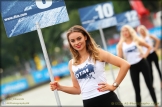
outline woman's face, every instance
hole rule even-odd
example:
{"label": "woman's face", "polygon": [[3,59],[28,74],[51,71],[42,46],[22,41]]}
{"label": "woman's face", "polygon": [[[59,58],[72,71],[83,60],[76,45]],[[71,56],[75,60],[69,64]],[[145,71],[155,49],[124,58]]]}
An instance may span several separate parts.
{"label": "woman's face", "polygon": [[141,27],[140,32],[142,36],[146,36],[146,33],[144,29],[142,28]]}
{"label": "woman's face", "polygon": [[71,45],[75,50],[79,51],[83,49],[86,45],[86,43],[87,37],[82,34],[83,33],[78,32],[74,32],[70,34],[68,38]]}
{"label": "woman's face", "polygon": [[126,38],[130,37],[130,33],[128,29],[124,27],[121,31],[122,35]]}

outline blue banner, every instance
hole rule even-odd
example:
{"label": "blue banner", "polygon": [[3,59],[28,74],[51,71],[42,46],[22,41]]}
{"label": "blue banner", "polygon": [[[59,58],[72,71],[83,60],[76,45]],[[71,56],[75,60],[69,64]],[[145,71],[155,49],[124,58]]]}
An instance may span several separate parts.
{"label": "blue banner", "polygon": [[6,84],[2,84],[1,87],[1,91],[0,95],[3,96],[1,95],[6,95],[18,93],[23,91],[29,88],[29,86],[26,78],[22,78],[24,79],[16,80],[14,81]]}
{"label": "blue banner", "polygon": [[117,49],[116,48],[117,44],[115,44],[107,46],[108,53],[109,52],[112,54],[117,55]]}
{"label": "blue banner", "polygon": [[42,28],[58,24],[64,22],[68,21],[69,19],[65,4],[63,0],[29,0],[25,1],[19,0],[9,0],[11,1],[5,0],[7,1],[3,0],[1,2],[1,14],[4,24],[6,32],[8,37],[10,37],[33,31],[36,30],[36,25],[35,27],[36,22],[38,22],[40,26],[40,28]]}
{"label": "blue banner", "polygon": [[[16,80],[14,81],[6,84],[2,84],[1,87],[1,91],[0,96],[4,95],[15,94],[21,92],[30,88],[28,84],[28,82],[26,78],[22,78],[24,79]],[[37,84],[49,81],[50,79],[49,73],[47,68],[44,69],[40,71],[33,71],[31,74],[35,83],[36,84]],[[64,62],[66,63],[61,63],[55,66],[52,66],[52,72],[55,78],[57,76],[61,77],[65,76],[70,75],[70,72],[68,68],[68,62]]]}
{"label": "blue banner", "polygon": [[64,62],[66,63],[61,63],[57,65],[52,67],[53,75],[56,76],[65,76],[70,74],[68,66],[68,62]]}
{"label": "blue banner", "polygon": [[45,69],[44,69],[40,71],[38,71],[32,72],[32,75],[35,83],[37,84],[45,82],[49,80],[50,80],[47,68]]}
{"label": "blue banner", "polygon": [[80,19],[83,27],[88,31],[98,30],[100,28],[104,28],[114,26],[117,24],[116,19],[114,16],[114,11],[113,7],[112,2],[106,2],[104,3],[103,3],[87,7],[79,9]]}
{"label": "blue banner", "polygon": [[123,25],[130,25],[132,27],[136,27],[140,25],[140,23],[137,12],[134,10],[130,10],[132,11],[129,11],[119,14],[116,15],[117,25],[117,30],[121,31],[120,30]]}
{"label": "blue banner", "polygon": [[155,36],[161,40],[162,40],[162,26],[158,26],[160,27],[156,27],[149,29],[149,33],[153,35],[154,36]]}
{"label": "blue banner", "polygon": [[[61,77],[64,76],[70,75],[70,73],[68,67],[68,62],[64,62],[66,63],[61,63],[55,66],[52,66],[51,70],[52,68],[52,72],[55,78],[56,75],[57,76]],[[37,84],[45,82],[50,80],[50,75],[49,77],[48,69],[46,68],[40,71],[36,71],[32,73],[33,78],[35,83]]]}

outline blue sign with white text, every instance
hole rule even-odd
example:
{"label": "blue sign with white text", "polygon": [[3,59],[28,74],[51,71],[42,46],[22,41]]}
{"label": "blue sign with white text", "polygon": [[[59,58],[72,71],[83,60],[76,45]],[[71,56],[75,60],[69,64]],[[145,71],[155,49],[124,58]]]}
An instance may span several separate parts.
{"label": "blue sign with white text", "polygon": [[4,95],[13,94],[23,91],[29,88],[28,82],[26,78],[22,78],[24,79],[16,80],[14,81],[6,84],[2,84],[1,87],[1,91],[0,95]]}
{"label": "blue sign with white text", "polygon": [[116,19],[114,16],[114,11],[113,7],[112,2],[106,2],[104,3],[103,3],[87,7],[79,9],[80,19],[83,27],[88,31],[99,30],[97,29],[104,28],[114,26],[117,24]]}
{"label": "blue sign with white text", "polygon": [[121,31],[120,30],[123,25],[130,25],[132,27],[136,27],[140,25],[140,23],[137,12],[134,10],[130,10],[132,11],[129,11],[119,14],[116,15],[117,25],[117,30]]}
{"label": "blue sign with white text", "polygon": [[40,28],[42,28],[58,24],[64,22],[68,21],[69,19],[64,0],[25,0],[27,1],[21,0],[9,0],[11,1],[6,0],[2,0],[1,3],[1,14],[4,24],[6,32],[8,37],[12,37],[18,35],[36,30],[36,25],[34,25],[38,22],[40,26]]}

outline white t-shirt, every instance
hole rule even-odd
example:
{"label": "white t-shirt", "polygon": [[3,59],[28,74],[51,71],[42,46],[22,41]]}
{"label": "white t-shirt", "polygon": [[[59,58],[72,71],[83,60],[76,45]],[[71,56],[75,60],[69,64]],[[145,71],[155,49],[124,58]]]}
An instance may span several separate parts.
{"label": "white t-shirt", "polygon": [[[148,36],[147,35],[144,39],[146,43],[150,45],[152,47],[153,47],[153,44],[154,44],[152,39]],[[147,52],[147,48],[145,47],[143,47],[143,52],[146,53]],[[150,54],[155,51],[154,50],[153,48],[151,49]]]}
{"label": "white t-shirt", "polygon": [[109,92],[110,91],[100,92],[97,90],[99,86],[97,85],[102,82],[107,82],[106,76],[105,73],[105,62],[96,61],[96,62],[95,64],[89,56],[88,59],[83,63],[79,65],[72,65],[72,71],[73,71],[75,76],[77,79],[81,89],[82,98],[83,100],[92,98]]}
{"label": "white t-shirt", "polygon": [[122,48],[124,56],[128,62],[132,65],[138,63],[142,58],[140,56],[140,52],[135,43],[133,42],[129,44],[127,44],[124,42],[123,41]]}

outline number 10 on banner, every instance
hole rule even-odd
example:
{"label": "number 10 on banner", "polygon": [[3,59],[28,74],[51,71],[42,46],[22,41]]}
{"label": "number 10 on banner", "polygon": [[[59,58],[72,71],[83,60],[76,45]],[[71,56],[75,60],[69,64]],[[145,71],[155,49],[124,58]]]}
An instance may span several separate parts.
{"label": "number 10 on banner", "polygon": [[96,12],[97,10],[99,17],[99,19],[107,18],[113,16],[114,14],[113,8],[112,4],[108,3],[106,3],[102,5],[98,5],[95,9]]}

